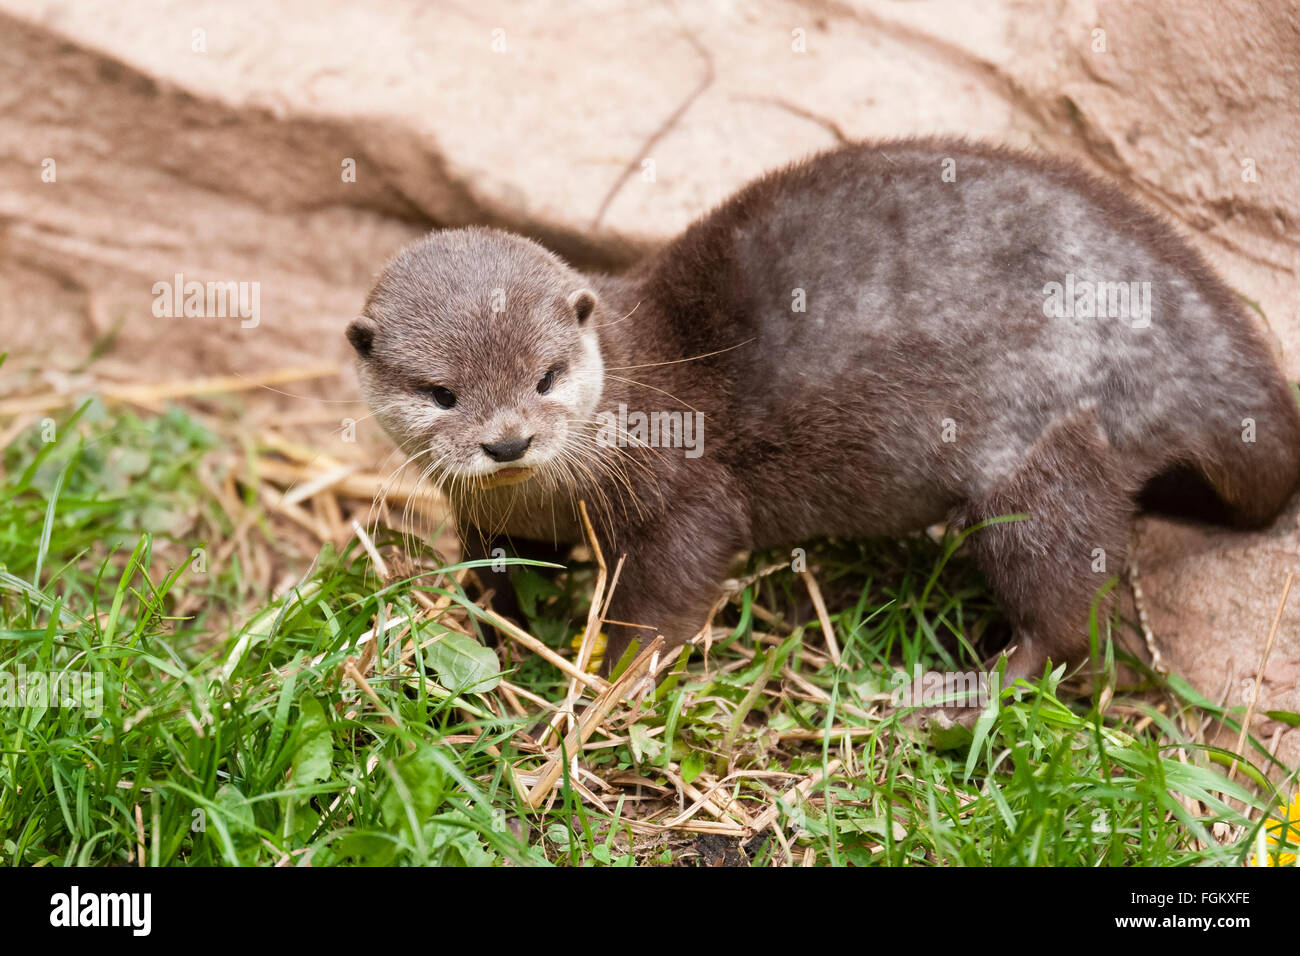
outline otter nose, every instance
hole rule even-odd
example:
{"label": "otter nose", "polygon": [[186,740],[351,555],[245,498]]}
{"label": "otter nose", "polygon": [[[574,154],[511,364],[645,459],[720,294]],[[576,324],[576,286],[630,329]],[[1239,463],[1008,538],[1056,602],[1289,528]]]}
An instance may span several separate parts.
{"label": "otter nose", "polygon": [[522,457],[529,447],[532,440],[531,436],[527,438],[517,437],[505,438],[494,443],[483,443],[481,446],[487,455],[496,462],[507,462],[514,461]]}

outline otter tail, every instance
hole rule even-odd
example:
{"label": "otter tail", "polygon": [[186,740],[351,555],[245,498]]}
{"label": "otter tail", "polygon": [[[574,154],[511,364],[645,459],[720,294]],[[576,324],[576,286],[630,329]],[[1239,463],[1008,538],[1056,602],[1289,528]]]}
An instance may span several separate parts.
{"label": "otter tail", "polygon": [[1270,368],[1253,384],[1253,401],[1234,412],[1231,418],[1218,416],[1187,444],[1178,466],[1148,482],[1139,501],[1144,508],[1180,517],[1191,517],[1245,529],[1267,526],[1277,515],[1300,484],[1300,411],[1290,386],[1275,369]]}
{"label": "otter tail", "polygon": [[1276,517],[1300,483],[1300,412],[1292,388],[1279,373],[1274,372],[1265,385],[1258,412],[1243,415],[1235,435],[1228,433],[1225,440],[1218,441],[1213,454],[1201,463],[1206,477],[1228,509],[1232,525],[1250,528],[1266,526]]}

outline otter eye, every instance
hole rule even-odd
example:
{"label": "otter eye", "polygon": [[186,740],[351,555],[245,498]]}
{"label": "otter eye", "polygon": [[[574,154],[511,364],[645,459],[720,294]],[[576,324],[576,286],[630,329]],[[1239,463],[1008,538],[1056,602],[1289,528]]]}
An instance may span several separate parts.
{"label": "otter eye", "polygon": [[436,386],[427,390],[429,395],[437,406],[444,409],[451,409],[456,403],[456,396],[449,390],[440,386]]}
{"label": "otter eye", "polygon": [[559,370],[554,369],[547,372],[538,383],[537,388],[538,393],[544,395],[549,393],[553,389],[554,382]]}

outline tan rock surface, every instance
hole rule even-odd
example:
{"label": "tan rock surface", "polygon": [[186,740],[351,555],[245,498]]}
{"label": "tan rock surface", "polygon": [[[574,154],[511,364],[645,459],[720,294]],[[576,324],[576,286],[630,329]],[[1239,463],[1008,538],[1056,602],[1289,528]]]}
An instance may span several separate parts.
{"label": "tan rock surface", "polygon": [[[341,333],[385,257],[429,226],[484,222],[527,231],[586,267],[614,267],[667,236],[754,174],[845,138],[956,132],[1070,156],[1126,186],[1176,220],[1281,340],[1288,374],[1300,373],[1300,4],[1287,0],[1261,5],[1008,0],[976,5],[949,0],[844,0],[806,4],[753,0],[708,4],[443,2],[429,6],[386,0],[365,4],[217,2],[0,0],[0,348],[9,350],[4,392],[42,379],[77,382],[96,342],[108,347],[88,372],[98,378],[160,380],[347,358]],[[1241,536],[1147,520],[1139,553],[1150,622],[1168,663],[1211,697],[1253,674],[1286,569],[1300,565],[1294,512],[1270,534]],[[257,328],[241,328],[239,319],[155,318],[153,285],[180,272],[189,280],[259,282],[262,312]],[[1264,683],[1264,707],[1295,710],[1300,612],[1286,614]],[[346,374],[301,390],[353,399],[356,386]],[[1300,731],[1278,736],[1289,763],[1300,763]],[[356,182],[343,182],[341,163],[356,160]],[[57,181],[41,181],[46,158],[56,161]]]}

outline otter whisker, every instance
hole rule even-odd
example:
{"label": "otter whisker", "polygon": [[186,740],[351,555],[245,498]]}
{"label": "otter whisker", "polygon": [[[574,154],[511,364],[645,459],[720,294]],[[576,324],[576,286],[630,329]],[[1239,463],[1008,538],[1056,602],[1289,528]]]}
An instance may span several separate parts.
{"label": "otter whisker", "polygon": [[726,353],[753,343],[757,340],[753,336],[740,343],[720,349],[683,358],[651,363],[626,366],[606,366],[604,371],[624,371],[688,363]]}

